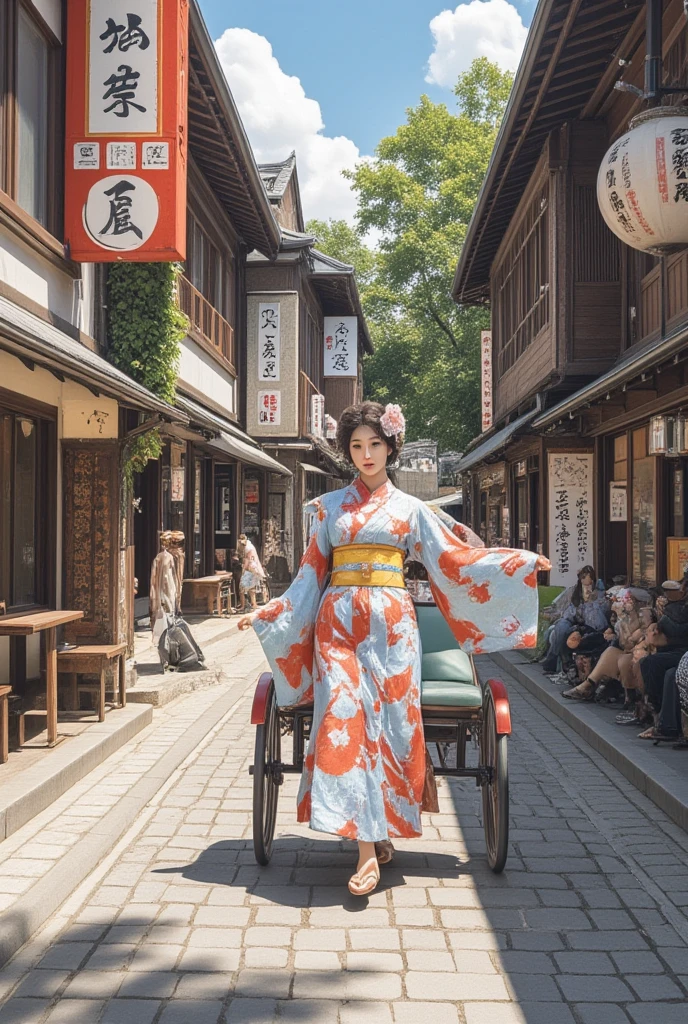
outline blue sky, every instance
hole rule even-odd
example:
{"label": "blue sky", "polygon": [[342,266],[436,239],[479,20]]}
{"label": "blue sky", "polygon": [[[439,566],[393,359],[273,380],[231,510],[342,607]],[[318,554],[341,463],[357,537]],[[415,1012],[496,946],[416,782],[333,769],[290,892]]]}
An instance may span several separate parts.
{"label": "blue sky", "polygon": [[[327,215],[329,162],[339,177],[341,167],[353,165],[357,156],[371,155],[380,137],[392,133],[404,118],[404,111],[426,91],[433,100],[453,103],[451,87],[458,66],[480,52],[494,53],[501,64],[515,63],[535,7],[535,0],[468,0],[444,4],[439,0],[199,0],[213,40],[223,39],[218,48],[225,72],[259,159],[274,159],[296,147],[307,215]],[[347,197],[332,182],[332,215],[346,214]],[[434,53],[434,80],[427,82],[428,62]]]}

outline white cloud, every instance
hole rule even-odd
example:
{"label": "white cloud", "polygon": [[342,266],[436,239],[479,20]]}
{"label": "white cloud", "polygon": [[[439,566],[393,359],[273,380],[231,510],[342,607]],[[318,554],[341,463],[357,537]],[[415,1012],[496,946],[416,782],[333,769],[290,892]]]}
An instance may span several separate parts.
{"label": "white cloud", "polygon": [[454,11],[444,10],[429,22],[434,39],[434,50],[429,59],[426,81],[444,87],[453,88],[459,74],[467,70],[474,58],[484,56],[500,65],[503,69],[516,70],[526,39],[527,31],[516,8],[506,0],[471,0],[471,2],[459,4]]}
{"label": "white cloud", "polygon": [[287,75],[281,68],[266,38],[247,29],[229,28],[214,44],[258,162],[282,161],[295,149],[305,217],[353,219],[357,200],[340,171],[353,168],[361,156],[355,143],[345,136],[331,137],[323,133],[324,125],[320,105],[316,100],[307,97],[298,77]]}

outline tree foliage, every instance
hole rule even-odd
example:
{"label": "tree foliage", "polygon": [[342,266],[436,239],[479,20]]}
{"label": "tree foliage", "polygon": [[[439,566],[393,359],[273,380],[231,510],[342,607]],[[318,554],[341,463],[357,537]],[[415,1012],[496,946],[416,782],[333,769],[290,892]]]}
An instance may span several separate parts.
{"label": "tree foliage", "polygon": [[[455,268],[488,163],[511,86],[512,75],[481,57],[459,78],[456,88],[457,114],[423,96],[394,135],[381,139],[373,161],[359,164],[349,177],[358,196],[357,228],[353,229],[343,222],[310,223],[323,251],[356,267],[365,310],[377,352],[363,362],[367,396],[401,403],[406,409],[409,440],[428,436],[438,441],[441,449],[461,449],[479,430],[479,332],[490,324],[486,310],[458,307],[450,296]],[[378,239],[375,250],[365,244],[365,237]]]}

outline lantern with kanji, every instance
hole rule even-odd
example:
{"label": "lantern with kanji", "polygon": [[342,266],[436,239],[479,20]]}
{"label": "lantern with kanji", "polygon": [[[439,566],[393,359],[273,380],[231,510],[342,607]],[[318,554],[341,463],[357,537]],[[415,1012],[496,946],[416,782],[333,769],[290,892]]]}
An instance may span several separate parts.
{"label": "lantern with kanji", "polygon": [[597,194],[601,213],[610,230],[630,247],[658,255],[666,255],[688,246],[688,107],[656,107],[638,114],[630,123],[628,132],[618,139],[606,154],[598,173]]}

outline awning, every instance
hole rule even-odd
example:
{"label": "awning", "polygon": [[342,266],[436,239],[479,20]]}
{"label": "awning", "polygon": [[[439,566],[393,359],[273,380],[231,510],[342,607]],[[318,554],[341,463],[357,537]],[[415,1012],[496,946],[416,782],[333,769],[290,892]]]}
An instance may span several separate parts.
{"label": "awning", "polygon": [[39,366],[88,388],[116,399],[131,408],[157,412],[168,422],[187,423],[187,416],[161,399],[76,339],[0,295],[0,347],[21,359]]}
{"label": "awning", "polygon": [[488,438],[467,454],[460,462],[457,468],[457,472],[464,472],[505,446],[516,432],[528,425],[540,411],[536,408],[524,414]]}
{"label": "awning", "polygon": [[301,462],[299,465],[302,470],[307,473],[320,475],[327,476],[327,472],[321,468],[313,465]]}
{"label": "awning", "polygon": [[430,506],[434,506],[443,507],[462,503],[463,499],[462,490],[460,489],[455,492],[448,494],[439,496],[426,502]]}
{"label": "awning", "polygon": [[683,350],[688,342],[688,329],[684,325],[660,341],[654,341],[645,346],[641,350],[622,357],[615,366],[588,385],[568,397],[539,416],[533,425],[538,430],[552,425],[558,420],[573,413],[585,404],[601,398],[611,390],[621,386],[646,371],[650,371],[663,361],[671,358]]}
{"label": "awning", "polygon": [[262,450],[243,441],[232,435],[221,433],[218,437],[209,442],[210,446],[222,452],[245,462],[284,476],[292,476],[291,471]]}

